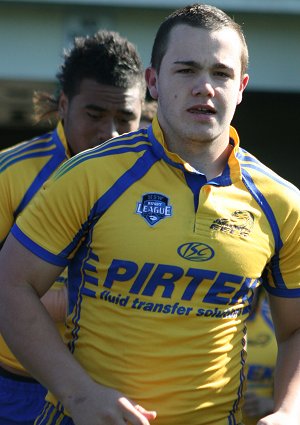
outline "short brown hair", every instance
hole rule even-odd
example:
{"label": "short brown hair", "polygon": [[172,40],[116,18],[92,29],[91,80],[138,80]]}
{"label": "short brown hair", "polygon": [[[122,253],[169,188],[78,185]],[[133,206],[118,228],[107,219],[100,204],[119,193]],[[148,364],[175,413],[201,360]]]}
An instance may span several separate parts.
{"label": "short brown hair", "polygon": [[164,19],[158,30],[153,45],[151,57],[151,66],[159,73],[162,60],[167,50],[170,31],[176,26],[180,24],[188,25],[193,27],[197,27],[213,31],[219,30],[225,27],[231,28],[236,31],[240,38],[242,46],[241,63],[241,69],[242,75],[247,71],[249,58],[247,44],[241,26],[237,23],[224,12],[216,7],[204,4],[197,4],[189,5],[176,10]]}

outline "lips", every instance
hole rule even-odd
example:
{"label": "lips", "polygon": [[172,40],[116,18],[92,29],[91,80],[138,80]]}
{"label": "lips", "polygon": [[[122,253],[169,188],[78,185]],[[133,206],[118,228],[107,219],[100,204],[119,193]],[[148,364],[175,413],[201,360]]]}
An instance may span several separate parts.
{"label": "lips", "polygon": [[201,105],[199,106],[194,106],[188,109],[188,112],[196,114],[200,114],[211,115],[215,114],[216,112],[214,108],[207,105]]}

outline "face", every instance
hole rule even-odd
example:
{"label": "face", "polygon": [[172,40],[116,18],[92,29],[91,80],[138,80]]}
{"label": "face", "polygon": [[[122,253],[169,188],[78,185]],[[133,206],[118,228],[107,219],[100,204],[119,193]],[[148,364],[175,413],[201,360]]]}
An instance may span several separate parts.
{"label": "face", "polygon": [[146,69],[146,78],[149,90],[153,98],[158,99],[158,117],[167,143],[197,143],[207,144],[216,141],[215,145],[223,149],[228,145],[229,135],[229,127],[237,105],[241,102],[243,93],[248,81],[248,75],[241,76],[241,41],[234,30],[227,28],[214,32],[185,25],[177,25],[170,32],[168,47],[162,61],[159,74],[152,68]]}
{"label": "face", "polygon": [[82,151],[100,144],[109,139],[117,136],[126,132],[133,131],[138,129],[142,106],[142,99],[140,86],[125,89],[107,85],[100,84],[93,80],[85,79],[81,83],[79,92],[70,101],[64,93],[61,96],[59,103],[59,111],[63,124],[67,142],[73,155]]}

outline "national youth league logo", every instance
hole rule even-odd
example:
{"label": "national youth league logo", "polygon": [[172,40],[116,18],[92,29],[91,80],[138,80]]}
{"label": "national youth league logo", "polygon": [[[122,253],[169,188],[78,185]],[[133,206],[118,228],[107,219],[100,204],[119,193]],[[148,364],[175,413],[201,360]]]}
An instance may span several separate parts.
{"label": "national youth league logo", "polygon": [[169,198],[163,194],[155,193],[148,193],[143,195],[141,201],[137,203],[136,213],[142,216],[150,226],[154,226],[156,224],[161,220],[172,216],[172,207],[169,203]]}

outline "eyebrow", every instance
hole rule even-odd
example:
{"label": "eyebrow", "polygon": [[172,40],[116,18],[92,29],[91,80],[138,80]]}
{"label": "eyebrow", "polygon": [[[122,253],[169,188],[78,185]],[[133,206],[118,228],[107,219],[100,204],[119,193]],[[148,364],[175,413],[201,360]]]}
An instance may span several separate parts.
{"label": "eyebrow", "polygon": [[[195,61],[175,61],[174,64],[177,65],[181,65],[190,66],[200,70],[203,69],[203,65],[202,67],[201,64]],[[221,63],[215,63],[212,67],[212,68],[221,69],[227,69],[227,70],[232,72],[233,73],[235,72],[233,68],[225,64]]]}
{"label": "eyebrow", "polygon": [[[87,109],[92,110],[96,112],[105,112],[109,110],[108,108],[104,108],[96,105],[94,104],[89,104],[85,105],[86,110]],[[131,110],[125,109],[118,109],[117,111],[122,113],[123,114],[128,116],[129,117],[133,117],[137,115]]]}

